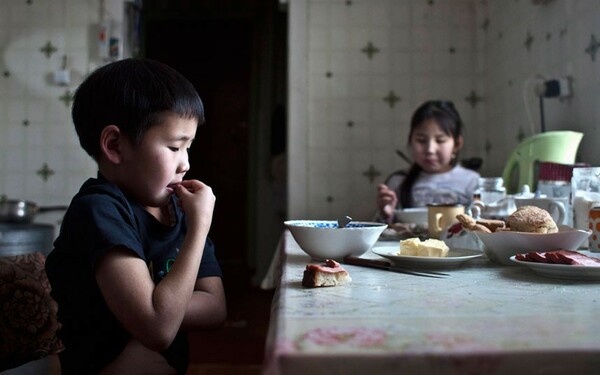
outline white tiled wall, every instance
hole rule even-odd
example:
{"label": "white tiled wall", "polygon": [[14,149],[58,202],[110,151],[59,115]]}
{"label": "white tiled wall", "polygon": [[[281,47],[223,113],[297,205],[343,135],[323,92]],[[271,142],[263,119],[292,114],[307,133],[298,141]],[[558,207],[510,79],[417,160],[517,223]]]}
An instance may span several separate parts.
{"label": "white tiled wall", "polygon": [[[585,52],[590,44],[593,34],[600,44],[600,2],[592,0],[555,0],[543,5],[533,5],[531,1],[513,1],[489,0],[477,20],[478,26],[488,20],[488,27],[484,30],[480,27],[478,32],[484,42],[483,56],[485,69],[487,126],[491,129],[503,129],[503,132],[489,132],[485,139],[493,145],[489,154],[484,154],[490,171],[500,170],[507,152],[519,142],[514,134],[531,135],[541,130],[539,101],[532,91],[537,77],[553,78],[571,77],[573,96],[566,99],[546,98],[543,102],[547,130],[560,130],[567,129],[580,131],[585,134],[579,149],[579,160],[600,166],[600,156],[595,150],[600,120],[598,105],[600,98],[600,49],[593,60],[591,55]],[[528,33],[533,38],[529,50],[524,46]]]}
{"label": "white tiled wall", "polygon": [[[94,32],[100,18],[100,0],[3,0],[0,6],[0,194],[10,199],[28,199],[42,206],[55,205],[67,205],[85,179],[96,174],[96,165],[79,146],[70,115],[70,104],[60,98],[72,94],[84,76],[104,62],[97,58]],[[59,86],[53,82],[53,72],[62,68],[63,56],[67,57],[67,67],[71,72],[72,82],[67,86]],[[121,0],[106,0],[105,10],[115,19],[122,17]],[[39,214],[37,221],[55,223],[60,220],[62,213]],[[41,49],[51,43],[52,52],[46,55]],[[44,169],[48,172],[44,177],[41,173]]]}
{"label": "white tiled wall", "polygon": [[[374,209],[375,187],[388,174],[407,165],[394,150],[407,152],[406,137],[411,113],[424,99],[439,98],[453,100],[464,118],[466,142],[462,157],[483,157],[483,175],[499,175],[507,155],[520,139],[538,131],[539,119],[538,101],[531,93],[535,77],[570,76],[573,84],[573,97],[565,100],[545,99],[546,126],[549,130],[572,129],[586,132],[580,148],[580,160],[600,166],[600,154],[595,152],[600,120],[600,50],[593,59],[586,51],[593,37],[600,42],[600,3],[596,0],[552,0],[541,6],[526,0],[289,0],[290,29],[289,188],[289,216],[296,218],[330,218],[347,214],[359,219],[369,219]],[[95,164],[79,147],[71,122],[69,108],[60,98],[68,90],[72,92],[81,78],[100,63],[94,60],[93,28],[99,21],[100,0],[3,0],[0,6],[0,193],[12,198],[25,198],[43,205],[66,204],[85,178],[95,175]],[[74,78],[72,86],[62,87],[51,84],[50,74],[61,67],[63,54],[67,56]],[[382,100],[391,90],[402,99],[392,108]],[[49,40],[57,50],[48,59],[40,50]],[[484,99],[473,108],[465,99],[473,91]],[[371,59],[361,51],[370,42],[379,50]],[[45,165],[53,172],[45,181],[38,173]],[[380,174],[371,181],[364,174],[372,167]],[[528,32],[533,38],[530,51],[524,45]],[[107,6],[118,4],[121,0],[109,0]]]}
{"label": "white tiled wall", "polygon": [[[533,92],[535,78],[569,76],[573,83],[573,97],[568,99],[544,99],[547,130],[571,129],[586,132],[580,148],[580,160],[599,166],[600,156],[593,151],[600,121],[600,50],[595,62],[585,50],[591,42],[592,34],[600,43],[600,3],[596,0],[554,0],[538,6],[529,0],[290,0],[290,44],[289,191],[288,214],[290,218],[310,218],[329,219],[348,214],[357,219],[370,219],[374,211],[376,184],[383,181],[387,175],[408,165],[396,155],[396,148],[407,153],[406,140],[411,114],[418,105],[427,99],[445,99],[454,101],[465,122],[466,143],[461,157],[483,157],[482,176],[500,175],[508,155],[520,140],[539,131],[539,103]],[[391,108],[383,99],[391,90],[402,99]],[[380,50],[370,59],[361,51],[370,42]],[[473,106],[466,99],[473,92],[483,99]],[[379,173],[372,181],[364,174],[372,167]],[[529,34],[533,38],[529,49],[524,45]]]}
{"label": "white tiled wall", "polygon": [[[478,85],[482,72],[477,66],[478,47],[474,26],[476,16],[474,2],[470,0],[458,0],[446,2],[374,0],[334,1],[292,0],[290,4],[290,35],[291,41],[290,90],[290,189],[289,216],[297,218],[334,218],[341,215],[349,215],[357,219],[369,219],[374,210],[376,183],[381,181],[389,174],[408,165],[396,153],[396,149],[409,154],[406,144],[410,117],[414,109],[426,99],[443,99],[454,101],[465,120],[468,141],[462,156],[476,156],[475,137],[479,130],[475,124],[479,111],[464,100],[473,90],[481,95],[482,85]],[[370,42],[378,50],[371,58],[362,51]],[[306,71],[295,70],[296,59],[306,58]],[[401,99],[392,106],[384,100],[391,92]],[[305,12],[306,22],[294,22],[296,15]],[[306,47],[303,55],[295,48],[303,43]],[[295,146],[305,137],[307,143],[305,148]],[[306,109],[306,122],[297,121]],[[378,173],[371,179],[366,174],[369,170]]]}

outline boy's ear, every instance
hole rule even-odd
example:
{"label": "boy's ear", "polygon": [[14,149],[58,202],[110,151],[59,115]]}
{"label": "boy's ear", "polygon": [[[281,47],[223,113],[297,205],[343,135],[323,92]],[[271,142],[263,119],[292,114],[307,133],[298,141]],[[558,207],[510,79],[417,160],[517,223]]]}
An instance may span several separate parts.
{"label": "boy's ear", "polygon": [[114,164],[119,164],[122,160],[122,153],[121,144],[123,136],[120,129],[115,125],[107,125],[102,131],[100,137],[100,147],[102,155],[106,160]]}

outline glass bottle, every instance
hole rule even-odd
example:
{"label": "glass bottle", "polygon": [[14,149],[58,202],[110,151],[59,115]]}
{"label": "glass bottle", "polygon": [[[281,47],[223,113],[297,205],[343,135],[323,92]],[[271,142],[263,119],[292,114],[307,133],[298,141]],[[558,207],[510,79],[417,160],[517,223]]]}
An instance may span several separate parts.
{"label": "glass bottle", "polygon": [[479,179],[478,186],[474,193],[474,199],[479,200],[485,204],[492,204],[506,197],[506,189],[503,184],[503,177],[483,177]]}

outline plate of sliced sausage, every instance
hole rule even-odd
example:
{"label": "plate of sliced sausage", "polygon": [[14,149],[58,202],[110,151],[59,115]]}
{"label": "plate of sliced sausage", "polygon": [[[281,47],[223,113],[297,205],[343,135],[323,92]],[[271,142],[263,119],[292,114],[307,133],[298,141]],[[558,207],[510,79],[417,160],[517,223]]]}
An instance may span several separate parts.
{"label": "plate of sliced sausage", "polygon": [[554,278],[578,280],[600,281],[600,254],[587,251],[579,251],[558,249],[544,252],[536,252],[534,251],[515,255],[510,258],[511,261],[527,267],[541,275]]}

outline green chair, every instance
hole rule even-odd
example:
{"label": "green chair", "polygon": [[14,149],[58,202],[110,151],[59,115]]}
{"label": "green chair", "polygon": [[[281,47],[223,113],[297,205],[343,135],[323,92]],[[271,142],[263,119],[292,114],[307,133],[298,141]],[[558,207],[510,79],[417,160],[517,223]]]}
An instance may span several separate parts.
{"label": "green chair", "polygon": [[537,181],[537,163],[542,161],[566,164],[573,164],[575,161],[576,153],[584,133],[569,131],[550,131],[543,133],[537,134],[525,139],[514,149],[505,166],[502,174],[505,186],[508,194],[513,194],[519,192],[523,185],[527,184],[535,192]]}

